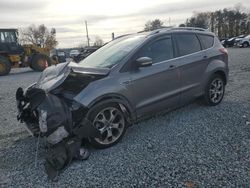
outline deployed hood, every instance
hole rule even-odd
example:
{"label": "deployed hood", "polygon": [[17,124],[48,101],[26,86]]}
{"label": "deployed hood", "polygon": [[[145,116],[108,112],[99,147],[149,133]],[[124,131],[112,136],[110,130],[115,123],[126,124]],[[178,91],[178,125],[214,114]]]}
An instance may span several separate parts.
{"label": "deployed hood", "polygon": [[93,74],[100,75],[107,75],[110,71],[110,69],[108,68],[95,68],[85,67],[79,66],[79,64],[72,62],[68,65],[73,71],[73,72],[86,74],[90,74],[95,75]]}
{"label": "deployed hood", "polygon": [[47,68],[42,72],[40,77],[37,82],[35,87],[42,89],[48,92],[56,88],[63,83],[70,74],[74,74],[74,76],[77,77],[75,74],[83,75],[102,76],[108,75],[110,71],[110,69],[106,68],[96,68],[82,67],[75,63],[71,62],[69,63],[59,63],[61,64],[51,66]]}

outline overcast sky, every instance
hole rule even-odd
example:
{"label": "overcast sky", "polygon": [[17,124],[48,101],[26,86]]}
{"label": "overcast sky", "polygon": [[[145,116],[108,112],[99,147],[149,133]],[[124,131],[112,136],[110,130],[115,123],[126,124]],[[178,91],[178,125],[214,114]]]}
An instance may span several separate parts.
{"label": "overcast sky", "polygon": [[31,24],[44,24],[49,28],[53,27],[56,28],[57,34],[57,39],[59,43],[58,47],[71,47],[78,46],[81,44],[86,43],[86,34],[84,24],[84,20],[88,21],[89,34],[91,39],[91,44],[95,41],[95,36],[99,36],[106,42],[111,39],[111,33],[114,32],[116,36],[127,33],[136,32],[142,30],[146,21],[155,19],[156,18],[163,20],[165,25],[169,25],[169,20],[171,25],[177,25],[183,22],[195,12],[206,11],[211,11],[226,8],[232,8],[236,3],[241,3],[248,12],[250,8],[250,0],[0,0],[0,28],[20,28],[29,26]]}

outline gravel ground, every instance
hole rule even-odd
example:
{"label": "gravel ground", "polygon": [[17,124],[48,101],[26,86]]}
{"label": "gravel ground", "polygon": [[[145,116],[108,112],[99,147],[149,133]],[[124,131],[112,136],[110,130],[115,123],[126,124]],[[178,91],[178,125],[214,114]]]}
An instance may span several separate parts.
{"label": "gravel ground", "polygon": [[250,187],[250,124],[246,122],[250,121],[250,49],[242,49],[235,48],[229,49],[230,61],[230,77],[224,100],[218,107],[207,107],[194,103],[164,115],[160,115],[139,123],[128,130],[122,142],[111,148],[103,150],[91,149],[91,157],[86,161],[76,161],[59,176],[58,182],[48,182],[44,169],[44,152],[41,145],[38,155],[37,167],[35,165],[36,139],[29,137],[24,128],[16,122],[15,92],[18,86],[26,87],[37,79],[39,74],[27,69],[18,69],[12,70],[11,74],[0,78],[0,101],[1,105],[0,124],[0,187],[119,187],[224,187]]}

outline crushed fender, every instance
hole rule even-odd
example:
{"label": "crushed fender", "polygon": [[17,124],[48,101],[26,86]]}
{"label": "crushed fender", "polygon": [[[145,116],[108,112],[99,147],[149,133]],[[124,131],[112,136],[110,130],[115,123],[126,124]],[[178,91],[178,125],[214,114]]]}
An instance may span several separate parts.
{"label": "crushed fender", "polygon": [[40,136],[45,138],[48,144],[48,148],[45,165],[45,170],[50,180],[55,180],[58,174],[63,170],[70,165],[73,159],[86,160],[89,156],[89,151],[81,145],[84,138],[97,137],[101,136],[99,130],[95,128],[89,120],[84,117],[79,118],[77,116],[79,108],[72,107],[73,103],[67,103],[55,95],[45,92],[43,89],[31,87],[25,93],[22,88],[18,88],[16,94],[17,106],[19,113],[17,117],[18,120],[26,125],[28,129],[35,136]]}

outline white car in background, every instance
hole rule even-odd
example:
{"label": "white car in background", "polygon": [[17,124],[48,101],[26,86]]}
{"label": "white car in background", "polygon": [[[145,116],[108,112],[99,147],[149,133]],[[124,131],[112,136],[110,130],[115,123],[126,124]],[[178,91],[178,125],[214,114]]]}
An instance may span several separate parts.
{"label": "white car in background", "polygon": [[73,58],[78,55],[79,55],[80,51],[79,53],[79,50],[71,50],[69,55],[70,55],[71,58]]}
{"label": "white car in background", "polygon": [[235,45],[237,46],[244,47],[245,48],[250,46],[250,35],[246,35],[245,37],[241,38],[239,38],[235,39]]}

